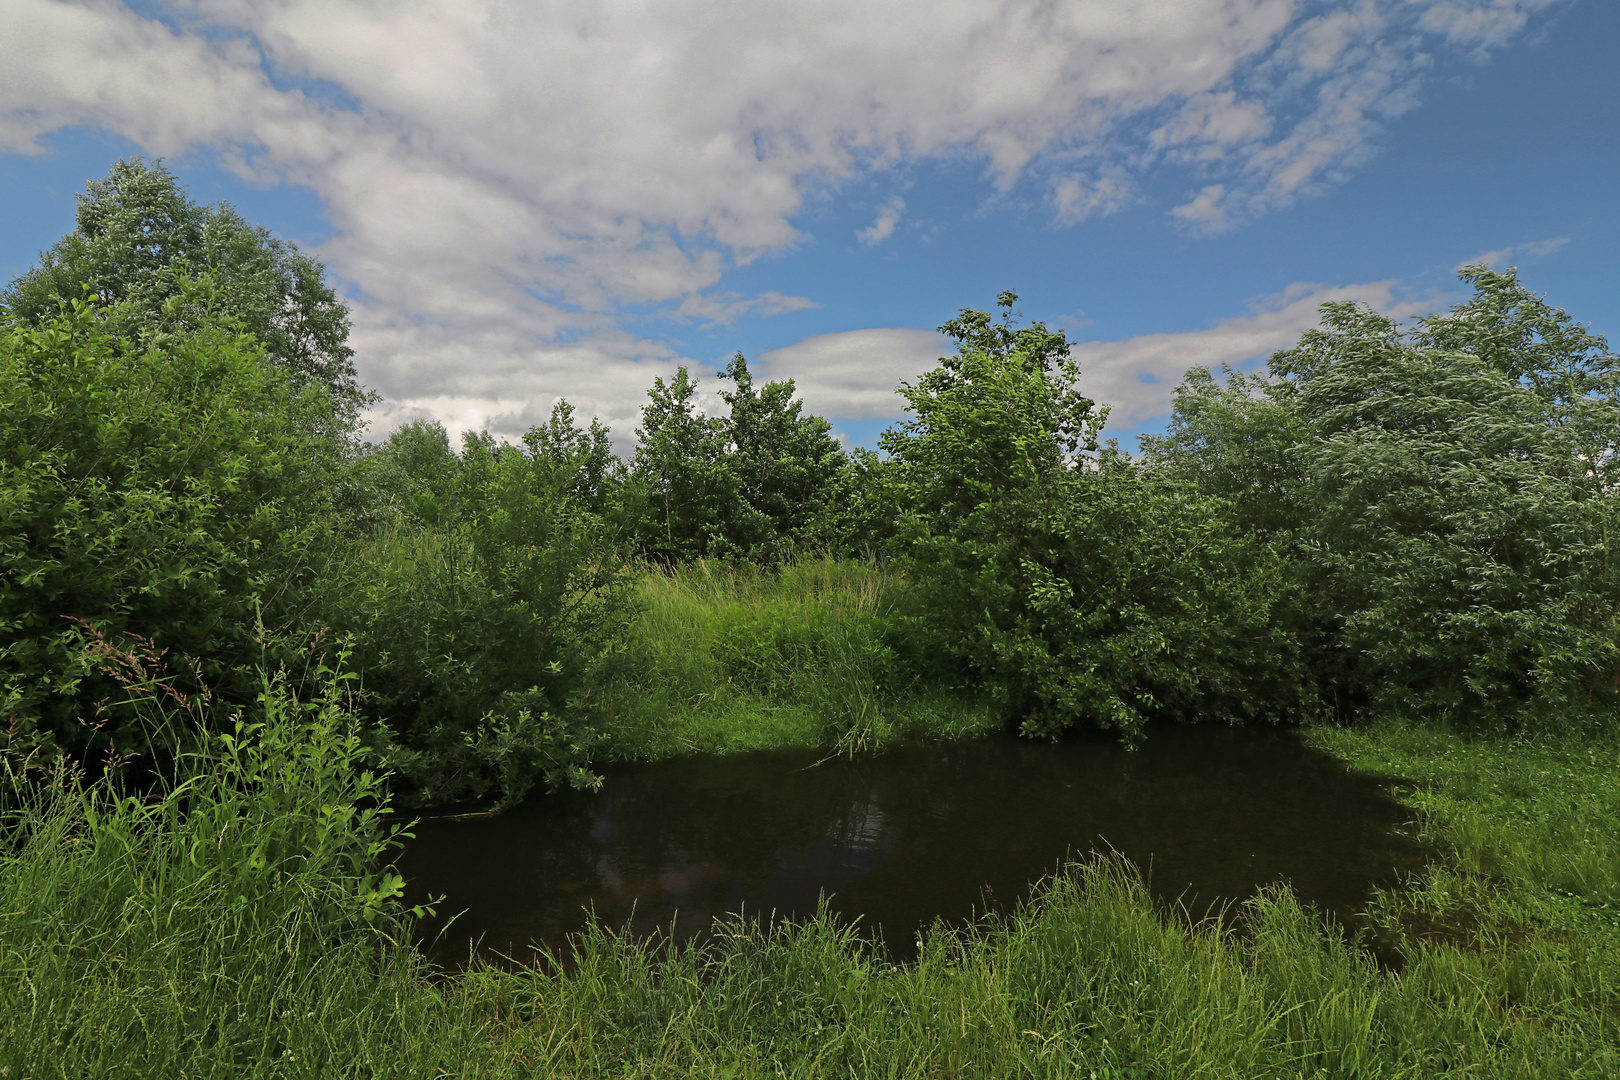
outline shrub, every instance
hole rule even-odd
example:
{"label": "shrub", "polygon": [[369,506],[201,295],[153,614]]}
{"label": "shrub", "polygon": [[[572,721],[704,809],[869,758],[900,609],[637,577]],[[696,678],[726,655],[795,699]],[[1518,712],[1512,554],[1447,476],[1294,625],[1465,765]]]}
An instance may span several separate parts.
{"label": "shrub", "polygon": [[1096,436],[1107,413],[1073,389],[1078,373],[1063,336],[1040,325],[1014,331],[1009,324],[1014,294],[1003,293],[1001,325],[970,309],[940,329],[959,340],[959,353],[902,390],[912,417],[884,435],[883,446],[895,459],[893,504],[905,507],[898,536],[926,610],[925,625],[940,650],[989,682],[1027,734],[1051,736],[1078,722],[1133,733],[1151,718],[1275,719],[1298,709],[1304,679],[1293,638],[1272,616],[1290,597],[1276,554],[1228,521],[1223,503],[1163,477],[1142,471],[1110,448],[1098,453]]}
{"label": "shrub", "polygon": [[21,753],[36,748],[147,750],[140,725],[124,725],[115,700],[100,710],[117,688],[77,662],[82,621],[115,639],[129,632],[152,640],[172,657],[192,656],[200,679],[245,699],[253,691],[234,677],[257,651],[256,625],[283,628],[300,623],[319,598],[331,529],[325,506],[334,448],[326,435],[335,405],[318,385],[295,390],[287,375],[269,365],[256,341],[221,320],[212,280],[187,280],[163,305],[164,324],[127,333],[126,308],[77,302],[38,328],[15,325],[0,329],[0,557],[8,570],[0,580],[0,686],[6,695],[9,729],[0,739]]}
{"label": "shrub", "polygon": [[535,782],[587,784],[595,780],[584,768],[599,740],[591,719],[593,671],[619,637],[630,614],[615,530],[580,491],[580,469],[599,459],[589,440],[567,452],[553,453],[558,440],[535,434],[521,446],[502,447],[477,436],[469,437],[438,527],[412,529],[402,525],[369,538],[356,553],[352,590],[334,614],[337,627],[354,636],[356,663],[365,674],[365,710],[388,724],[386,760],[413,788],[408,797],[430,803],[482,797],[494,790],[504,803],[519,799]]}

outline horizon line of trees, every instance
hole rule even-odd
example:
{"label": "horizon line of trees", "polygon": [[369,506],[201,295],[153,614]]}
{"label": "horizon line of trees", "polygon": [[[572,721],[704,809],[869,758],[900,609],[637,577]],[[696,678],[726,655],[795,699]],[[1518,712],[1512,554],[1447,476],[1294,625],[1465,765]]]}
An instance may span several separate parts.
{"label": "horizon line of trees", "polygon": [[339,650],[361,675],[378,754],[433,799],[533,781],[578,782],[599,742],[592,692],[633,614],[633,561],[744,560],[772,566],[811,553],[885,560],[906,575],[918,607],[906,627],[953,685],[969,674],[1027,735],[1051,737],[1080,724],[1135,734],[1152,721],[1246,722],[1398,712],[1477,728],[1565,730],[1613,725],[1620,691],[1620,570],[1611,551],[1620,424],[1620,359],[1595,335],[1504,272],[1467,267],[1470,300],[1404,327],[1354,303],[1325,304],[1322,323],[1256,373],[1193,369],[1177,391],[1171,425],[1134,459],[1100,438],[1107,410],[1076,390],[1078,370],[1062,331],[1013,324],[1014,293],[1001,293],[995,314],[966,308],[942,326],[957,352],[899,390],[908,412],[871,450],[842,451],[823,418],[805,413],[790,379],[757,384],[741,352],[720,373],[725,416],[704,416],[688,369],[652,383],[632,455],[618,458],[601,423],[582,425],[567,401],[516,442],[470,432],[456,448],[437,422],[406,423],[374,447],[359,441],[359,412],[371,397],[355,378],[345,309],[316,262],[224,206],[196,207],[164,167],[123,160],[81,197],[76,228],[0,296],[0,689],[9,755],[161,753],[175,733],[144,730],[128,710],[118,640],[139,634],[206,727],[206,701],[245,701],[264,665],[308,665]]}

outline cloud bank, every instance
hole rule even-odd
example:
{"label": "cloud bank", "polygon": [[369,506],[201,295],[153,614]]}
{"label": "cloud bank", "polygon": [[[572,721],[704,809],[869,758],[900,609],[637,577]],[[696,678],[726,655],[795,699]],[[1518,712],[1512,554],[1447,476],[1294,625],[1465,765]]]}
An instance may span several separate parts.
{"label": "cloud bank", "polygon": [[[1332,300],[1360,302],[1399,322],[1442,307],[1444,298],[1433,294],[1409,295],[1389,281],[1333,286],[1298,282],[1277,295],[1261,299],[1246,313],[1201,329],[1145,335],[1122,340],[1077,342],[1070,347],[1081,368],[1080,388],[1110,410],[1110,428],[1130,430],[1171,411],[1174,389],[1191,367],[1247,366],[1295,343],[1303,330],[1319,325],[1319,306]],[[932,368],[939,357],[954,353],[955,343],[938,332],[906,328],[870,328],[814,336],[792,346],[764,353],[753,366],[764,379],[792,379],[809,411],[847,419],[899,417],[905,407],[895,388]]]}
{"label": "cloud bank", "polygon": [[[1205,181],[1167,212],[1169,225],[1205,233],[1234,227],[1333,182],[1368,156],[1382,120],[1413,107],[1431,48],[1477,54],[1508,42],[1548,0],[1360,0],[1326,8],[1283,0],[921,0],[788,2],[784,0],[397,0],[158,0],[148,17],[112,0],[6,0],[0,76],[0,153],[38,153],[40,136],[79,124],[109,130],[160,156],[209,147],[243,178],[308,185],[322,198],[336,236],[318,250],[354,298],[354,343],[363,378],[386,397],[382,420],[431,413],[458,425],[518,431],[560,395],[616,424],[632,418],[648,383],[682,358],[674,347],[635,332],[626,311],[651,309],[710,324],[814,304],[815,297],[743,296],[722,287],[726,271],[802,240],[794,221],[807,195],[909,160],[950,155],[981,161],[993,188],[1033,185],[1059,226],[1114,212],[1140,197],[1136,178],[1164,163],[1194,169]],[[891,238],[905,208],[896,197],[859,236],[868,245]],[[841,385],[832,374],[802,377],[805,387]]]}
{"label": "cloud bank", "polygon": [[1441,308],[1441,298],[1431,294],[1412,296],[1401,294],[1393,281],[1336,286],[1296,283],[1281,293],[1257,302],[1248,314],[1224,320],[1209,328],[1182,332],[1145,335],[1117,341],[1076,343],[1071,350],[1081,367],[1080,387],[1098,402],[1111,406],[1109,427],[1131,429],[1171,411],[1174,390],[1188,370],[1195,367],[1245,366],[1295,344],[1303,330],[1319,325],[1319,306],[1332,301],[1358,301],[1399,322]]}

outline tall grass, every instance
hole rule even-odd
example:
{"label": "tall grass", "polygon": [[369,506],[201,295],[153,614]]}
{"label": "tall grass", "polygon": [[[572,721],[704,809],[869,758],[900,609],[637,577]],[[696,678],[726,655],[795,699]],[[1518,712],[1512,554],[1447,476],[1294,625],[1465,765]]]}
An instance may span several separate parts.
{"label": "tall grass", "polygon": [[275,682],[265,684],[257,716],[239,719],[189,778],[158,795],[120,793],[111,775],[92,785],[63,770],[44,780],[11,770],[0,862],[0,1076],[146,1076],[329,1075],[368,1060],[394,1069],[413,1059],[413,1026],[428,1003],[404,940],[398,877],[377,868],[393,837],[381,824],[382,788],[364,766],[359,739],[333,694],[304,704]]}
{"label": "tall grass", "polygon": [[1598,949],[1557,947],[1517,956],[1511,968],[1457,949],[1420,949],[1402,975],[1384,971],[1280,890],[1262,895],[1245,908],[1246,933],[1219,922],[1197,925],[1155,910],[1139,879],[1128,867],[1098,861],[1047,882],[1033,903],[1009,919],[966,931],[934,930],[914,965],[892,966],[825,914],[802,926],[767,929],[739,922],[708,945],[676,947],[621,938],[598,929],[581,939],[568,974],[480,970],[456,985],[499,1017],[498,1055],[545,1076],[945,1077],[980,1076],[1224,1078],[1291,1077],[1601,1077],[1618,1068],[1615,967]]}
{"label": "tall grass", "polygon": [[1384,970],[1278,888],[1245,906],[1243,927],[1157,910],[1133,870],[1115,862],[1081,864],[1047,882],[1015,914],[962,931],[938,927],[926,935],[916,964],[896,966],[825,912],[799,926],[731,922],[706,943],[675,945],[593,929],[577,940],[569,964],[435,975],[411,949],[386,855],[395,836],[381,821],[387,803],[336,692],[306,703],[275,681],[191,777],[156,797],[136,798],[59,773],[43,783],[13,778],[0,834],[0,1077],[885,1077],[1008,1076],[1178,1078],[1612,1077],[1620,1074],[1620,951],[1615,933],[1480,935],[1473,939],[1407,937],[1400,971]]}
{"label": "tall grass", "polygon": [[1416,936],[1491,948],[1496,941],[1591,936],[1620,951],[1620,746],[1611,735],[1602,742],[1559,737],[1480,738],[1425,725],[1388,720],[1360,729],[1329,727],[1310,730],[1311,739],[1359,768],[1401,777],[1424,839],[1445,853],[1408,890],[1383,898],[1375,914],[1383,935],[1393,942],[1408,942]]}
{"label": "tall grass", "polygon": [[668,570],[649,566],[639,580],[641,610],[605,692],[615,752],[624,757],[655,757],[692,750],[728,751],[762,746],[827,745],[846,752],[872,747],[906,732],[924,730],[953,734],[982,730],[994,723],[986,705],[912,647],[907,582],[895,571],[852,560],[806,559],[777,569],[699,561]]}

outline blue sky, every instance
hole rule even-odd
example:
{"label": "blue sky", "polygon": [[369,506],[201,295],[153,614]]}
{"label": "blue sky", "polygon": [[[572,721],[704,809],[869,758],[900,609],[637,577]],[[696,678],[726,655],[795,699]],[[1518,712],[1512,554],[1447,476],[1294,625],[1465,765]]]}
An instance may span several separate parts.
{"label": "blue sky", "polygon": [[989,307],[1000,289],[1016,289],[1023,315],[1069,331],[1090,393],[1111,405],[1121,440],[1163,425],[1172,386],[1192,363],[1253,363],[1294,339],[1323,300],[1353,297],[1403,317],[1457,300],[1456,267],[1476,258],[1519,267],[1523,281],[1602,333],[1618,334],[1616,177],[1620,175],[1620,5],[1596,0],[1061,0],[744,3],[398,3],[384,15],[351,0],[86,5],[0,0],[10,32],[0,42],[0,276],[14,277],[71,225],[75,194],[121,155],[164,156],[198,201],[222,200],[322,257],[351,300],[361,376],[383,394],[375,430],[417,415],[517,435],[563,395],[628,440],[647,385],[683,362],[705,373],[740,348],[766,376],[795,378],[808,404],[856,442],[867,442],[898,413],[893,385],[922,371],[943,346],[932,329],[962,306]]}

